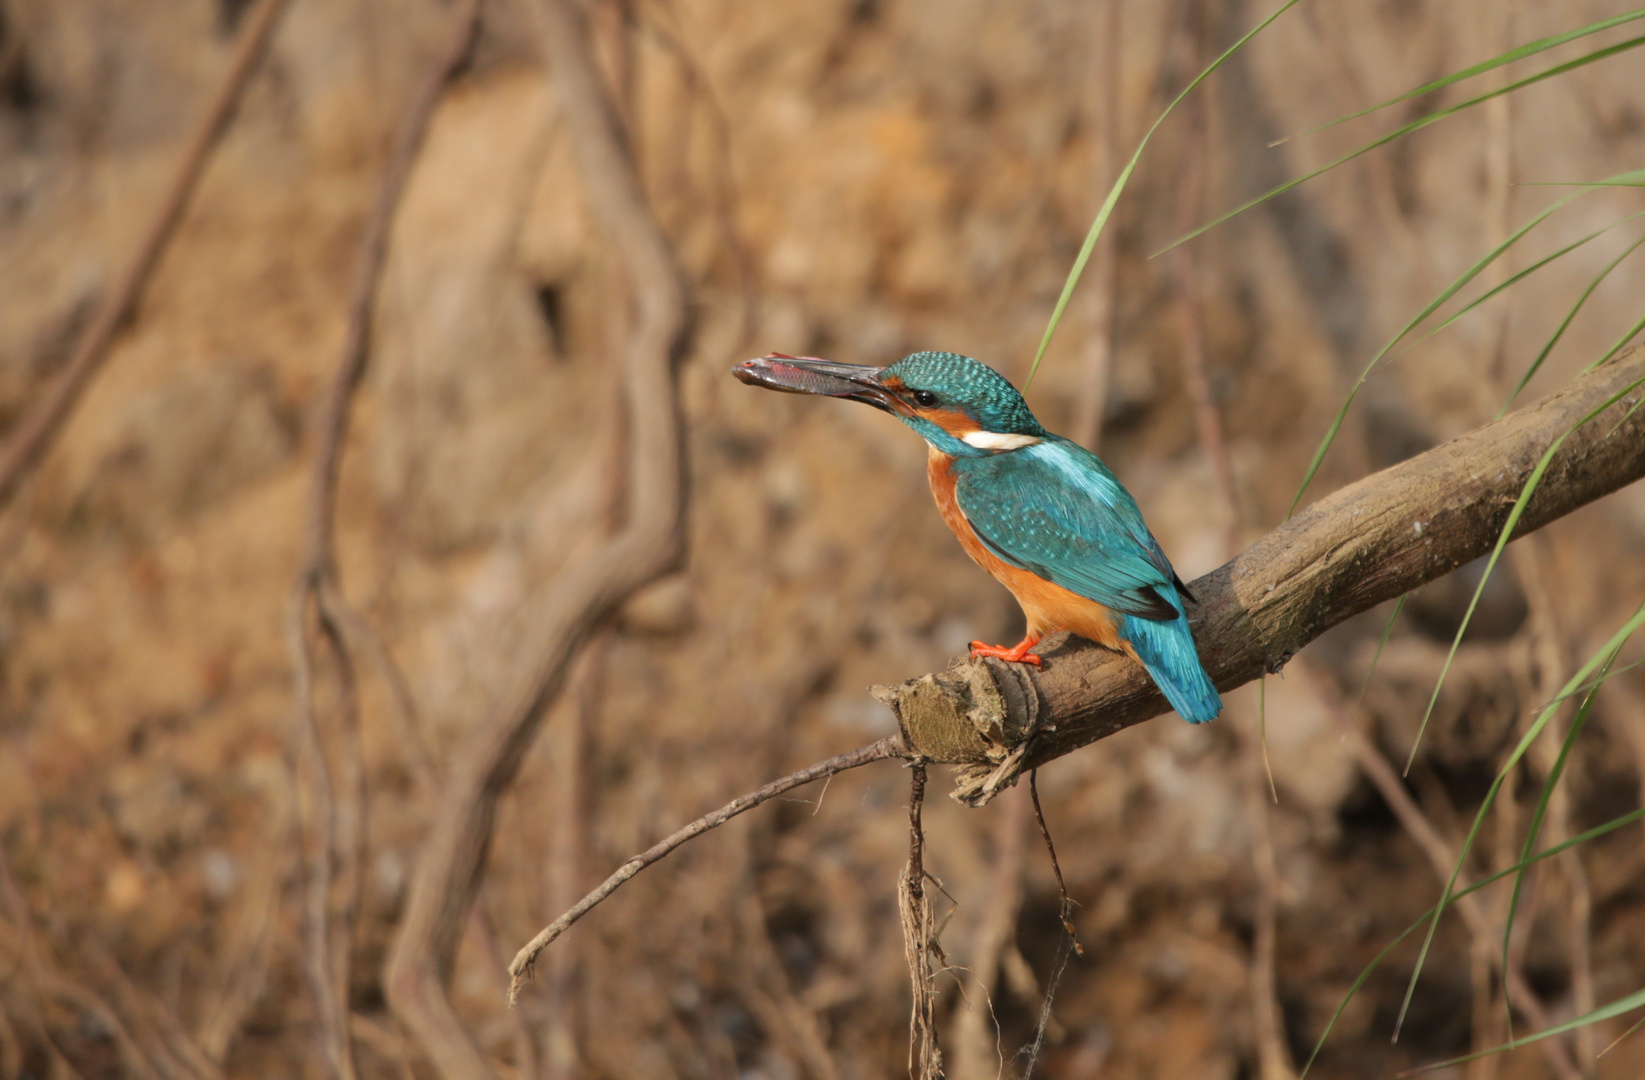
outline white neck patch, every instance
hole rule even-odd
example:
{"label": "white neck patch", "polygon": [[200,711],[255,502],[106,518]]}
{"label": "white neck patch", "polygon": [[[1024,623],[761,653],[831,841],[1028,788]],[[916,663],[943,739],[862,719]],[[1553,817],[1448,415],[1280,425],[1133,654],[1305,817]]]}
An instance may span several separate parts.
{"label": "white neck patch", "polygon": [[1014,450],[1041,442],[1039,438],[1029,435],[1006,433],[999,433],[981,430],[966,432],[962,437],[962,441],[975,448],[994,450]]}

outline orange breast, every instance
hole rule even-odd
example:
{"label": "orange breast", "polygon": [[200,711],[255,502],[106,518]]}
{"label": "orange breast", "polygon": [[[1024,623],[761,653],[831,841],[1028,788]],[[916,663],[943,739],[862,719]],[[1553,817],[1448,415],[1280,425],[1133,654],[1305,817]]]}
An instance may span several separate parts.
{"label": "orange breast", "polygon": [[1066,630],[1111,649],[1128,652],[1130,648],[1119,638],[1116,618],[1105,606],[1044,579],[1030,571],[1009,565],[995,555],[980,540],[958,504],[951,457],[931,447],[928,456],[928,476],[932,492],[941,515],[968,555],[1011,591],[1024,611],[1029,636],[1044,636],[1060,630]]}

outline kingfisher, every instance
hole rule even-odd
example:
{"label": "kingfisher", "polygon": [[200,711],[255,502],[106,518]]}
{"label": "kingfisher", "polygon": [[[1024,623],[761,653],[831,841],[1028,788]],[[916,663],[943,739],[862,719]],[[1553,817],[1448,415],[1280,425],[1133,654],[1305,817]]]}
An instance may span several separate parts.
{"label": "kingfisher", "polygon": [[1221,712],[1221,698],[1199,659],[1183,601],[1195,602],[1149,529],[1134,498],[1096,454],[1043,428],[1012,383],[982,361],[954,353],[922,350],[882,368],[775,354],[737,364],[732,373],[741,381],[779,391],[845,398],[888,412],[924,438],[928,446],[928,479],[939,512],[968,555],[1013,594],[1026,616],[1026,635],[1013,647],[971,641],[970,654],[1040,666],[1035,648],[1046,635],[1065,630],[1140,662],[1178,714],[1191,723],[1209,722]]}

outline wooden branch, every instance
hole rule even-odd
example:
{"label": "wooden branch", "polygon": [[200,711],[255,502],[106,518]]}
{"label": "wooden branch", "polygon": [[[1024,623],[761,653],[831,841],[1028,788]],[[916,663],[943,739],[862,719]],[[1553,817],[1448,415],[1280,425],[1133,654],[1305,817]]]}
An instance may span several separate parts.
{"label": "wooden branch", "polygon": [[487,860],[496,812],[536,735],[546,708],[562,689],[568,667],[597,625],[637,589],[676,566],[684,553],[683,460],[673,366],[689,334],[687,286],[670,247],[644,195],[613,104],[598,82],[582,14],[570,0],[549,0],[542,5],[546,52],[583,181],[584,197],[626,270],[635,311],[619,369],[623,390],[626,433],[622,527],[599,550],[563,573],[532,615],[531,629],[519,648],[520,661],[493,712],[476,721],[456,750],[444,789],[430,812],[431,830],[419,853],[402,917],[385,966],[385,989],[394,1014],[421,1043],[441,1077],[479,1080],[496,1074],[452,1006],[446,991],[465,919]]}
{"label": "wooden branch", "polygon": [[199,123],[191,135],[178,168],[133,255],[116,284],[78,338],[67,363],[42,395],[8,432],[0,452],[0,507],[6,506],[47,449],[105,359],[118,331],[135,313],[145,287],[180,220],[212,154],[287,4],[287,0],[262,0],[247,21],[226,74]]}
{"label": "wooden branch", "polygon": [[[1229,562],[1190,586],[1200,602],[1190,610],[1202,659],[1216,684],[1225,691],[1279,669],[1309,641],[1351,616],[1443,575],[1491,550],[1524,483],[1550,445],[1593,410],[1619,394],[1622,399],[1565,440],[1520,520],[1515,536],[1524,535],[1645,475],[1645,409],[1623,418],[1645,395],[1645,348],[1636,348],[1575,379],[1545,401],[1356,482],[1314,503]],[[1076,641],[1049,652],[1040,671],[991,659],[965,660],[944,671],[874,692],[896,712],[912,753],[960,766],[955,798],[972,805],[984,803],[1021,772],[1166,711],[1168,705],[1140,667],[1124,657]]]}

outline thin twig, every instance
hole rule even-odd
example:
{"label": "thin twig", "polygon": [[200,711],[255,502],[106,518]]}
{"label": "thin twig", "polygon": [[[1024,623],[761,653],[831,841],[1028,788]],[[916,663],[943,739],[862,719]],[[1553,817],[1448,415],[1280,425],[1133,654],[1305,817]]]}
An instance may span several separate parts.
{"label": "thin twig", "polygon": [[[0,85],[11,85],[18,74],[24,55],[26,42],[24,27],[17,25],[15,13],[0,5],[0,16],[5,18],[5,24],[0,30],[3,34],[0,38]],[[1,1063],[0,1067],[8,1068],[8,1073],[15,1073],[19,1069],[12,1069]],[[0,1061],[4,1060],[4,1055],[0,1053]]]}
{"label": "thin twig", "polygon": [[[309,979],[316,1001],[323,1051],[332,1076],[347,1080],[356,1074],[347,1004],[348,973],[363,869],[367,800],[358,729],[358,692],[351,639],[360,641],[364,620],[349,608],[340,586],[334,548],[337,489],[353,398],[368,362],[373,310],[395,216],[433,114],[446,85],[464,63],[477,28],[480,0],[467,0],[454,16],[452,31],[408,106],[359,242],[342,347],[322,418],[307,510],[304,561],[293,584],[287,627],[297,711],[298,760],[312,780],[314,832],[306,844],[305,930]],[[339,685],[341,796],[332,776],[314,700],[316,677],[306,624],[311,602],[320,636],[335,663]],[[333,897],[333,874],[339,872],[340,884]]]}
{"label": "thin twig", "polygon": [[512,978],[509,994],[510,1005],[514,1004],[522,987],[531,977],[534,966],[540,953],[567,929],[642,870],[665,857],[683,844],[745,812],[792,789],[873,762],[907,754],[900,738],[890,737],[823,761],[773,781],[697,819],[624,863],[600,885],[539,933],[521,949],[508,967]]}
{"label": "thin twig", "polygon": [[350,1015],[351,1032],[355,1040],[365,1045],[385,1061],[392,1062],[397,1066],[400,1080],[417,1080],[410,1063],[411,1045],[409,1041],[390,1018],[387,1022],[359,1013]]}
{"label": "thin twig", "polygon": [[[294,599],[288,610],[286,637],[293,664],[294,727],[289,762],[294,791],[292,827],[294,845],[300,856],[304,952],[304,968],[314,1000],[322,1052],[333,1077],[353,1076],[352,1055],[344,1001],[334,973],[330,909],[336,840],[335,787],[320,735],[313,699],[313,661],[301,605]],[[300,795],[307,775],[314,836],[305,828]]]}
{"label": "thin twig", "polygon": [[[1472,998],[1471,1022],[1473,1051],[1478,1052],[1502,1041],[1494,1035],[1502,1017],[1495,1007],[1493,969],[1490,954],[1494,944],[1479,937],[1472,937],[1469,951],[1469,968]],[[1497,1080],[1498,1055],[1488,1054],[1468,1063],[1464,1080]]]}
{"label": "thin twig", "polygon": [[[773,821],[767,816],[742,832],[740,882],[734,885],[731,899],[721,902],[737,912],[739,993],[764,1030],[809,1080],[839,1080],[840,1069],[830,1048],[825,1016],[797,993],[772,938],[758,884],[759,852],[771,847]],[[856,630],[850,613],[860,610],[860,602],[883,581],[877,565],[872,573],[852,578],[857,584],[821,624],[805,659],[788,666],[778,683],[761,695],[757,713],[740,725],[751,742],[757,739],[764,751],[756,756],[756,768],[768,773],[776,768],[789,743],[788,720],[814,689]],[[832,775],[822,778],[825,791]]]}
{"label": "thin twig", "polygon": [[[1543,537],[1531,537],[1509,551],[1509,563],[1525,597],[1529,611],[1522,630],[1534,653],[1532,680],[1538,697],[1548,699],[1564,681],[1567,659],[1555,622],[1553,595],[1547,580]],[[1508,237],[1512,224],[1513,113],[1510,96],[1498,96],[1485,105],[1484,197],[1482,203],[1487,243],[1495,247]],[[1595,1008],[1590,942],[1591,898],[1579,853],[1572,849],[1560,856],[1557,864],[1568,885],[1568,925],[1572,1003],[1578,1015]],[[1506,367],[1513,304],[1502,307],[1488,336],[1483,378],[1475,381],[1484,416],[1491,416],[1514,391]],[[1512,39],[1513,3],[1494,0],[1487,5],[1488,37],[1493,53],[1507,49]],[[1549,843],[1558,843],[1568,837],[1568,794],[1564,788],[1553,791],[1546,826]],[[1533,766],[1547,775],[1564,732],[1557,724],[1549,739],[1538,740],[1521,769],[1529,773]],[[1597,1054],[1596,1031],[1586,1024],[1572,1033],[1579,1067],[1590,1071]],[[1496,287],[1513,272],[1516,251],[1510,250],[1492,265],[1484,285]],[[1500,69],[1489,78],[1493,89],[1506,85],[1506,73]],[[1479,1069],[1495,1069],[1495,1056],[1480,1058]],[[1509,965],[1519,969],[1523,957],[1510,953]],[[1511,799],[1504,796],[1504,809],[1511,813]],[[1528,923],[1533,916],[1525,911],[1522,915]],[[1474,1046],[1476,1051],[1485,1049],[1488,1043]],[[1553,868],[1538,867],[1537,875]]]}
{"label": "thin twig", "polygon": [[[8,1077],[16,1077],[22,1074],[23,1051],[21,1041],[14,1026],[4,1008],[0,1006],[0,1073]],[[4,76],[4,65],[0,62],[0,76]]]}
{"label": "thin twig", "polygon": [[389,691],[395,743],[404,754],[416,788],[421,793],[432,791],[438,780],[434,738],[421,719],[407,677],[385,640],[363,613],[347,602],[333,584],[322,582],[320,588],[331,593],[324,600],[329,617],[335,622],[351,653],[364,659]]}
{"label": "thin twig", "polygon": [[[1510,563],[1527,601],[1528,615],[1523,628],[1535,653],[1535,682],[1538,695],[1546,699],[1563,683],[1567,660],[1555,622],[1552,591],[1548,585],[1542,538],[1530,538],[1510,552]],[[1512,100],[1506,95],[1494,98],[1485,105],[1485,192],[1482,204],[1487,242],[1494,247],[1506,239],[1512,226],[1513,123]],[[1590,939],[1591,897],[1579,853],[1571,849],[1557,861],[1568,887],[1568,928],[1573,1006],[1580,1015],[1595,1008]],[[1483,366],[1485,378],[1476,381],[1486,416],[1494,415],[1500,402],[1514,393],[1506,365],[1513,305],[1502,306],[1491,332]],[[1492,53],[1507,50],[1513,38],[1513,4],[1507,0],[1493,0],[1487,6],[1487,34]],[[1569,837],[1566,790],[1553,791],[1546,827],[1551,844]],[[1596,1029],[1586,1024],[1572,1033],[1579,1063],[1590,1071],[1597,1054]],[[1563,732],[1556,729],[1550,740],[1541,740],[1532,748],[1533,764],[1547,775]],[[1493,264],[1484,285],[1497,286],[1514,270],[1515,251],[1511,250]],[[1500,68],[1489,77],[1493,89],[1506,85],[1507,75]]]}
{"label": "thin twig", "polygon": [[1037,791],[1037,769],[1030,772],[1028,787],[1035,818],[1048,853],[1059,891],[1060,915],[1065,936],[1059,947],[1057,960],[1047,986],[1037,1021],[1033,1038],[1024,1053],[1026,1059],[1023,1076],[1024,1080],[1030,1080],[1042,1049],[1052,1013],[1052,1004],[1061,979],[1072,955],[1084,955],[1084,948],[1078,941],[1072,917],[1073,907]]}
{"label": "thin twig", "polygon": [[[1235,482],[1222,422],[1207,373],[1205,337],[1201,309],[1201,289],[1195,245],[1181,245],[1172,252],[1172,268],[1181,318],[1184,383],[1193,406],[1199,445],[1208,466],[1223,521],[1223,548],[1229,557],[1240,549],[1241,528]],[[1184,164],[1178,228],[1191,228],[1200,215],[1203,164],[1190,154]]]}
{"label": "thin twig", "polygon": [[[1507,239],[1512,227],[1512,166],[1513,152],[1512,119],[1513,96],[1499,93],[1484,104],[1485,142],[1483,157],[1485,188],[1481,202],[1485,217],[1486,243],[1494,249]],[[1488,52],[1494,54],[1507,52],[1513,45],[1513,0],[1490,0],[1486,12]],[[1492,338],[1485,385],[1504,384],[1510,318],[1516,305],[1508,304],[1501,307]],[[1512,272],[1516,251],[1509,250],[1491,266],[1483,284],[1491,288],[1499,284]],[[1507,70],[1499,67],[1488,77],[1492,91],[1503,89],[1508,83]]]}
{"label": "thin twig", "polygon": [[1059,909],[1063,927],[1076,953],[1084,956],[1084,949],[1078,942],[1075,927],[1072,921],[1073,903],[1069,894],[1037,791],[1037,769],[1030,772],[1029,781],[1029,791],[1036,822],[1046,847],[1059,892]]}
{"label": "thin twig", "polygon": [[[572,906],[586,888],[588,839],[591,835],[592,785],[586,781],[593,763],[592,736],[599,718],[607,647],[603,637],[596,637],[584,651],[568,692],[572,706],[564,710],[562,738],[553,755],[555,784],[550,805],[553,821],[546,877],[546,909],[558,912]],[[583,1012],[581,996],[577,991],[580,959],[578,943],[572,940],[550,955],[545,982],[549,1009],[545,1024],[546,1076],[551,1080],[566,1080],[582,1074],[579,1034]]]}
{"label": "thin twig", "polygon": [[1261,1074],[1264,1080],[1284,1080],[1295,1075],[1285,1037],[1283,1013],[1278,1000],[1276,955],[1279,878],[1272,834],[1270,787],[1264,782],[1265,758],[1260,752],[1259,740],[1246,731],[1240,739],[1246,766],[1242,780],[1247,819],[1252,829],[1252,863],[1257,885],[1253,915],[1254,929],[1250,970],[1253,1016]]}
{"label": "thin twig", "polygon": [[1642,1017],[1618,1036],[1596,1055],[1596,1059],[1606,1055],[1623,1041],[1645,1026],[1645,1017]]}
{"label": "thin twig", "polygon": [[37,464],[108,355],[117,332],[135,315],[148,281],[181,220],[202,175],[287,4],[287,0],[261,0],[248,19],[226,73],[195,130],[191,134],[179,164],[129,263],[93,318],[78,337],[70,357],[53,382],[9,432],[0,452],[0,508],[16,495],[20,483]]}

